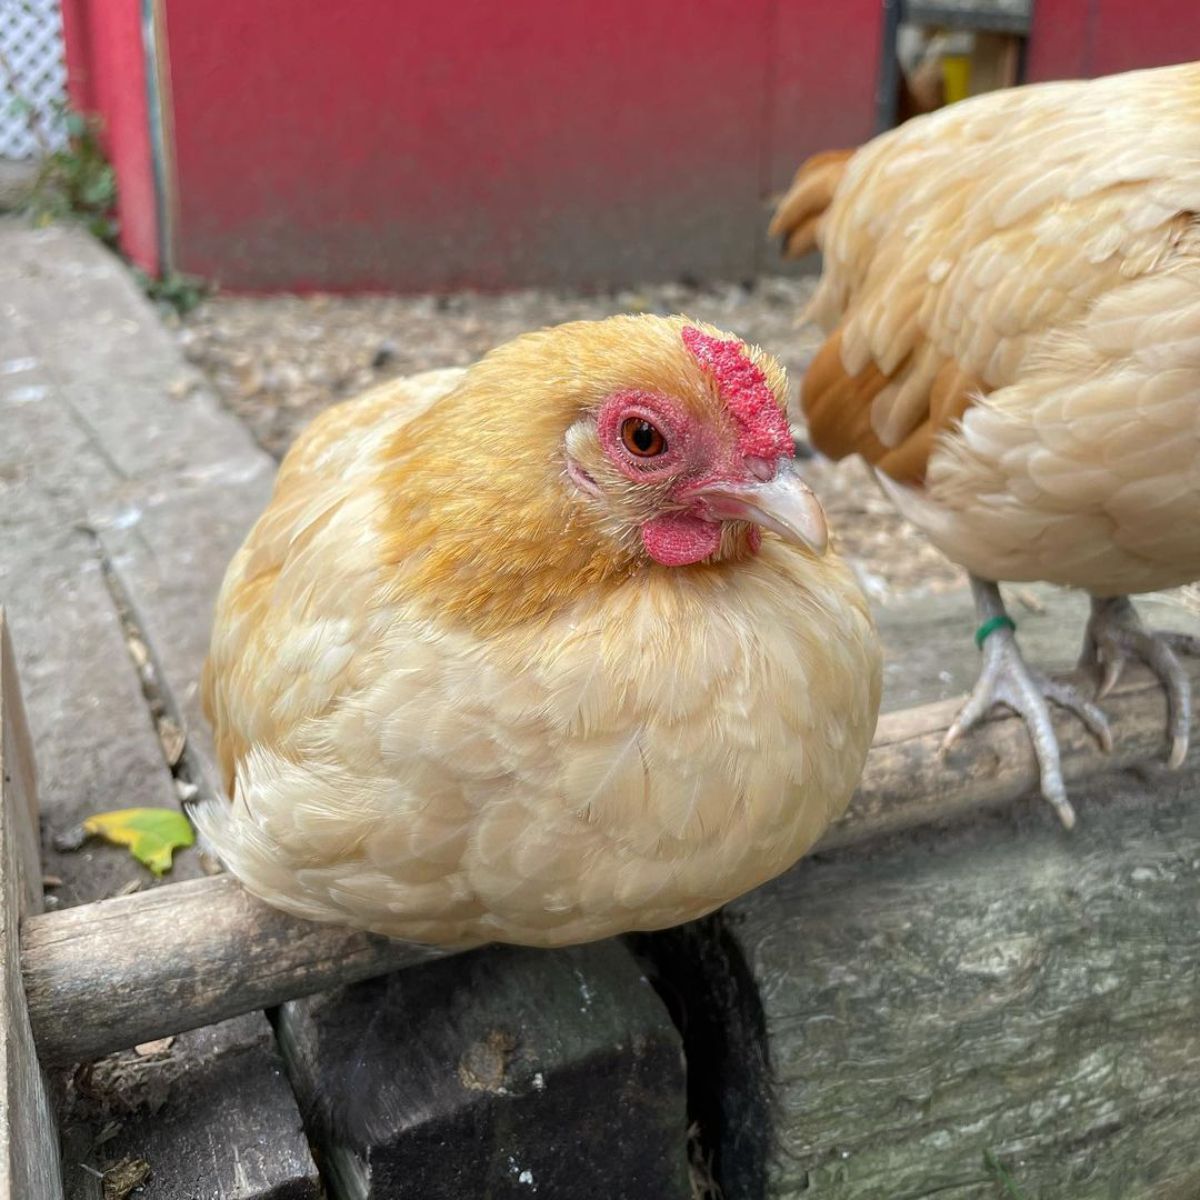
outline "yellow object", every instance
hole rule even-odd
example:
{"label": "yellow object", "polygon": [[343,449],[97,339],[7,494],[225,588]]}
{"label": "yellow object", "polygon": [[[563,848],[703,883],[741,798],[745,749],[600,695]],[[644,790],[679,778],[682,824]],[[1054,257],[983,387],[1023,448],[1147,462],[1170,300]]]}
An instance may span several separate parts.
{"label": "yellow object", "polygon": [[948,105],[968,97],[970,93],[971,71],[971,58],[967,55],[947,55],[941,60],[945,103]]}

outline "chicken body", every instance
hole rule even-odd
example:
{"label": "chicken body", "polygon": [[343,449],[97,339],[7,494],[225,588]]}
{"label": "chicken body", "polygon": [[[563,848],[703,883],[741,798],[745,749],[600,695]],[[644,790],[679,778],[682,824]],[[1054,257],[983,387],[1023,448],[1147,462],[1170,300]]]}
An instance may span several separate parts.
{"label": "chicken body", "polygon": [[[527,335],[473,366],[386,385],[317,419],[284,460],[272,502],[233,561],[218,603],[204,689],[232,801],[200,808],[199,826],[231,871],[264,900],[307,918],[349,923],[396,937],[448,945],[498,941],[555,946],[677,923],[702,914],[789,867],[843,809],[861,770],[879,705],[880,655],[864,600],[844,565],[734,519],[715,525],[717,542],[694,562],[661,529],[631,458],[624,477],[601,455],[596,432],[614,395],[694,415],[694,440],[730,427],[721,392],[738,381],[688,349],[682,321],[622,317]],[[782,375],[771,361],[732,342],[710,340],[766,382],[781,428]],[[666,502],[673,532],[696,530]],[[791,485],[784,463],[764,488]]]}
{"label": "chicken body", "polygon": [[[981,618],[1005,617],[995,582],[1040,579],[1086,590],[1096,599],[1084,657],[1105,663],[1108,686],[1127,653],[1147,658],[1171,687],[1173,761],[1186,749],[1189,696],[1169,645],[1140,629],[1131,607],[1107,599],[1184,584],[1200,577],[1200,174],[1200,63],[1079,82],[1039,85],[986,94],[910,122],[852,154],[831,155],[800,171],[773,224],[795,254],[819,243],[825,267],[809,312],[830,334],[803,381],[803,401],[813,443],[834,458],[856,452],[868,460],[901,510],[976,578]],[[1019,709],[1034,727],[1047,793],[1069,820],[1044,699],[1024,692],[1041,692],[1074,708],[1103,739],[1107,733],[1099,710],[1024,670],[1003,622],[993,633],[985,674],[1008,677],[996,698]],[[969,724],[989,706],[980,692],[964,714]]]}

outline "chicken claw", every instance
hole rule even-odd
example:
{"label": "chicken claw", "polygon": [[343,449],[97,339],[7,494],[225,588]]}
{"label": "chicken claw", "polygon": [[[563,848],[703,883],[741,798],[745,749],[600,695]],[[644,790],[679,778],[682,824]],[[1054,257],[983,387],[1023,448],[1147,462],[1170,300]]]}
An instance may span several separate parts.
{"label": "chicken claw", "polygon": [[1131,657],[1142,660],[1162,682],[1168,701],[1168,731],[1172,743],[1167,765],[1174,770],[1182,764],[1188,751],[1191,714],[1191,690],[1189,678],[1179,661],[1177,654],[1200,656],[1200,638],[1177,632],[1146,630],[1129,598],[1120,597],[1092,598],[1092,613],[1087,626],[1079,666],[1094,670],[1099,677],[1097,700],[1107,695],[1119,678],[1125,662]]}
{"label": "chicken claw", "polygon": [[1073,712],[1093,734],[1106,752],[1112,749],[1111,729],[1104,713],[1069,684],[1054,680],[1028,666],[1016,642],[1013,622],[1008,618],[996,584],[972,578],[971,584],[983,629],[988,630],[982,642],[983,664],[978,681],[943,740],[940,754],[944,756],[963,734],[980,722],[993,707],[1001,703],[1022,718],[1029,732],[1038,762],[1042,796],[1053,806],[1064,826],[1069,829],[1075,825],[1075,812],[1067,798],[1061,767],[1061,756],[1047,701]]}

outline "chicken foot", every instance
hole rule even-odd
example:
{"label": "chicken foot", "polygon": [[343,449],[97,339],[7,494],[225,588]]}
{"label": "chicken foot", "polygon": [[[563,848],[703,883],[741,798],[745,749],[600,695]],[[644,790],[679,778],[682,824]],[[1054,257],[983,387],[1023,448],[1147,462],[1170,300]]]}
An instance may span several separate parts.
{"label": "chicken foot", "polygon": [[1191,714],[1191,683],[1176,655],[1200,655],[1200,638],[1177,632],[1147,630],[1128,597],[1091,597],[1092,612],[1087,626],[1079,666],[1094,670],[1098,677],[1097,699],[1102,699],[1116,683],[1126,661],[1131,657],[1140,659],[1158,676],[1166,692],[1168,701],[1168,731],[1172,742],[1167,764],[1173,769],[1181,765],[1188,751]]}
{"label": "chicken foot", "polygon": [[1030,734],[1039,767],[1041,794],[1054,808],[1066,829],[1073,827],[1076,817],[1066,794],[1062,773],[1060,752],[1049,709],[1049,701],[1075,714],[1096,738],[1106,752],[1112,749],[1110,724],[1102,711],[1071,685],[1049,678],[1027,665],[1015,640],[1015,625],[1009,617],[996,584],[971,575],[970,583],[980,624],[983,664],[977,683],[945,736],[941,750],[943,755],[996,705],[1001,703],[1022,718]]}

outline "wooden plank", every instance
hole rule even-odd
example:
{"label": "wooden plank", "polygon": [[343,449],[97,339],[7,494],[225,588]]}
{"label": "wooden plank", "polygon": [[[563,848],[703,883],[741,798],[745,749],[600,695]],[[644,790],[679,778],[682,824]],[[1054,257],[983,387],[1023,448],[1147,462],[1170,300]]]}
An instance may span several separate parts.
{"label": "wooden plank", "polygon": [[[64,1200],[104,1200],[100,1183],[83,1164],[103,1166],[131,1159],[147,1163],[151,1172],[145,1200],[250,1200],[318,1200],[322,1195],[298,1112],[274,1041],[262,1036],[262,1014],[253,1013],[133,1052],[112,1056],[76,1069],[68,1089],[71,1121],[64,1124]],[[103,1130],[104,1142],[98,1153],[93,1145],[96,1130]]]}
{"label": "wooden plank", "polygon": [[58,1200],[62,1187],[57,1133],[47,1082],[40,1065],[25,1002],[20,969],[19,927],[22,916],[36,912],[41,892],[41,873],[36,830],[36,799],[31,743],[25,720],[4,611],[0,609],[0,860],[0,1200]]}
{"label": "wooden plank", "polygon": [[[815,1194],[834,1200],[991,1200],[1002,1195],[1099,1200],[1181,1200],[1200,1195],[1200,1164],[1193,1145],[1200,1122],[1200,961],[1196,953],[1195,915],[1200,905],[1198,771],[1115,774],[1095,781],[1103,800],[1082,805],[1080,826],[1068,836],[1045,804],[807,860],[795,871],[724,910],[721,919],[665,935],[663,961],[704,962],[706,978],[687,993],[683,1027],[692,1028],[692,1005],[707,997],[719,1027],[739,1032],[736,1066],[757,1061],[758,1070],[703,1081],[721,1099],[713,1116],[726,1194],[801,1200]],[[987,1152],[1012,1174],[1015,1191],[1007,1191],[983,1158]],[[703,1058],[704,1042],[689,1044],[689,1062]]]}
{"label": "wooden plank", "polygon": [[[34,917],[27,923],[23,959],[31,1014],[44,1058],[52,1062],[88,1057],[304,995],[339,982],[366,978],[422,959],[420,948],[289,917],[248,896],[231,878],[201,879],[161,890]],[[945,761],[937,751],[959,703],[951,700],[883,717],[850,813],[832,829],[818,849],[827,850],[998,806],[1028,793],[1038,778],[1026,731],[1015,717],[997,715],[964,740]],[[1114,751],[1106,757],[1089,737],[1064,720],[1060,725],[1066,779],[1074,784],[1109,768],[1150,760],[1162,751],[1166,709],[1160,686],[1143,668],[1131,667],[1105,704],[1113,720]],[[1200,662],[1187,664],[1194,686],[1200,689]],[[146,957],[143,946],[154,945],[157,953]]]}
{"label": "wooden plank", "polygon": [[278,1019],[281,1042],[333,1195],[342,1200],[515,1200],[541,1195],[561,1200],[680,1200],[688,1195],[684,1069],[679,1035],[647,981],[621,944],[611,941],[552,953],[502,946],[287,1004]]}

